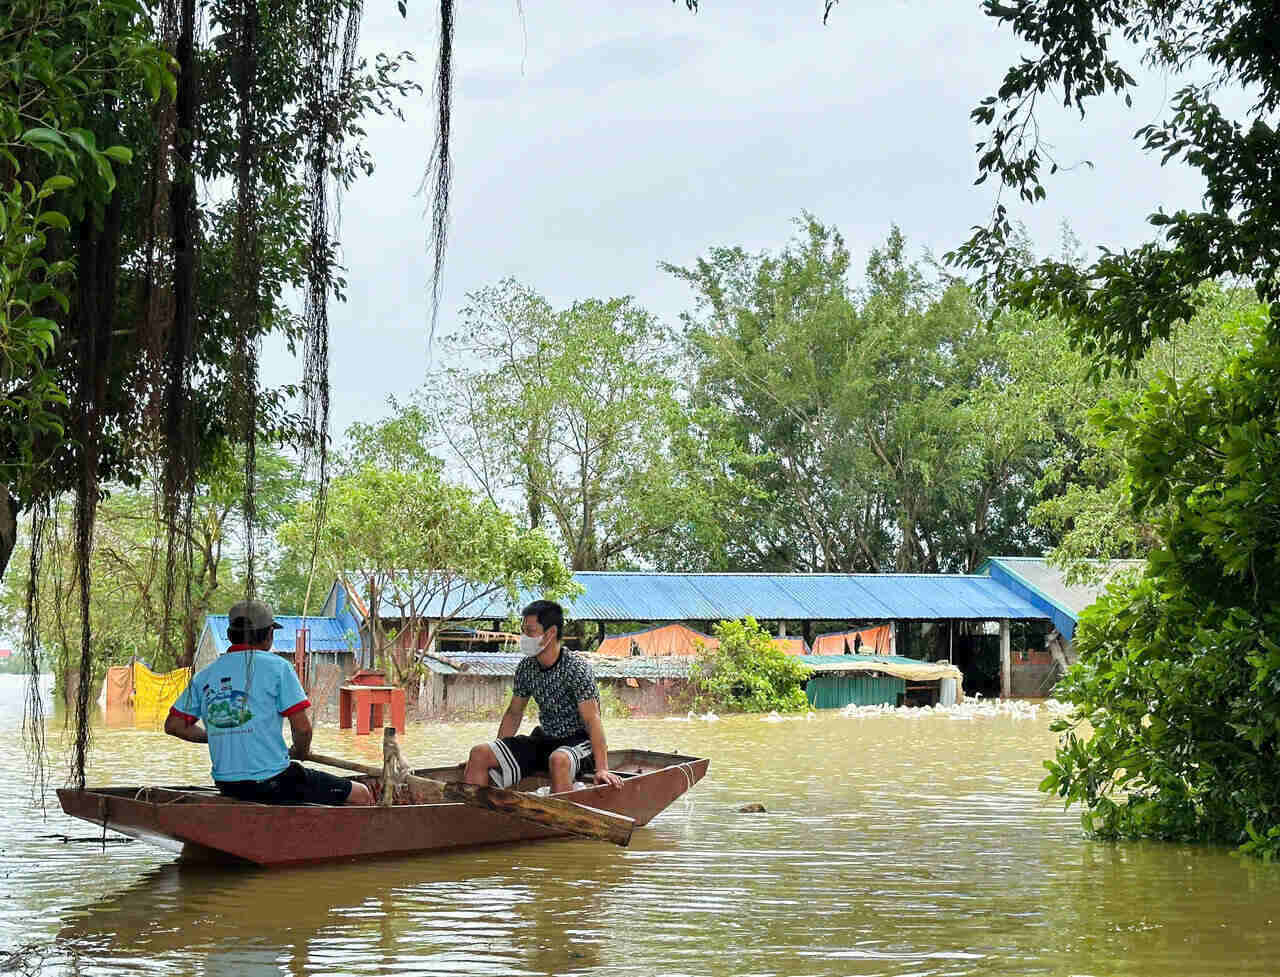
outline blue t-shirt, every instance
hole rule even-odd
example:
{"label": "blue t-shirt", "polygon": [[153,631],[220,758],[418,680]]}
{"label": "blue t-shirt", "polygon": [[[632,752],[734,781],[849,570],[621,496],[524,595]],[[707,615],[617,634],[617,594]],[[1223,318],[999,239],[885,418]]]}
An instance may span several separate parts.
{"label": "blue t-shirt", "polygon": [[214,781],[261,781],[277,775],[289,766],[288,750],[283,737],[281,718],[311,705],[291,665],[273,652],[239,650],[227,652],[197,674],[170,710],[189,722],[203,720],[207,732]]}

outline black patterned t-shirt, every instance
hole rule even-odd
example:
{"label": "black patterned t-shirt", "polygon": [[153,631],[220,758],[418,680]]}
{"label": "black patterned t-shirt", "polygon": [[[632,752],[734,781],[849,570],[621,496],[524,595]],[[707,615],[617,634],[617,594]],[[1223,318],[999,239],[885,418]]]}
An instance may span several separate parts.
{"label": "black patterned t-shirt", "polygon": [[544,668],[535,656],[526,657],[516,666],[513,694],[521,698],[533,698],[538,706],[540,716],[539,723],[545,735],[554,738],[564,738],[587,733],[577,707],[589,699],[600,699],[592,666],[583,657],[562,649],[556,663],[549,668]]}

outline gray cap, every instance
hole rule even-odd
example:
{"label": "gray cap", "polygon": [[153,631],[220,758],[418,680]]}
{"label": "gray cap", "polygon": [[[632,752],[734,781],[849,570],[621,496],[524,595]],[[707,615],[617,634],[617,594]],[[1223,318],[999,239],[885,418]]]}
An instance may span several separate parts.
{"label": "gray cap", "polygon": [[284,627],[274,620],[274,614],[272,608],[264,602],[255,600],[239,602],[232,606],[229,612],[229,628],[234,630],[253,631],[259,631],[267,629],[279,629]]}

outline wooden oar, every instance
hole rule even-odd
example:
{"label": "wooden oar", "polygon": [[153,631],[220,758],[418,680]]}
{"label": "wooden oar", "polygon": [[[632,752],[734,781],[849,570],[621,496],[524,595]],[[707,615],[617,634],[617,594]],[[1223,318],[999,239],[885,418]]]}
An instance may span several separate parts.
{"label": "wooden oar", "polygon": [[[441,781],[410,774],[405,777],[407,783],[421,793],[428,802],[457,802],[502,813],[523,820],[589,838],[608,841],[624,847],[629,844],[635,819],[557,798],[537,795],[509,789]],[[382,777],[382,769],[311,752],[306,759],[329,766],[377,777]]]}

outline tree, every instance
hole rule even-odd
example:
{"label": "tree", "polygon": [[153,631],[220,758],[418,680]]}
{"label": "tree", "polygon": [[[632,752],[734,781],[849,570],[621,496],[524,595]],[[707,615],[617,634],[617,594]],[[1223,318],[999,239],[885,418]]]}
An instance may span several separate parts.
{"label": "tree", "polygon": [[[397,76],[405,57],[357,59],[361,5],[357,0],[179,0],[164,3],[133,0],[19,0],[0,34],[0,62],[16,83],[0,86],[0,140],[9,143],[14,129],[34,152],[0,158],[0,190],[9,190],[9,171],[20,166],[27,209],[38,219],[46,190],[66,194],[72,188],[48,182],[71,157],[85,161],[60,222],[47,223],[45,254],[3,255],[38,291],[4,301],[41,352],[22,358],[23,368],[52,382],[29,385],[53,419],[36,414],[35,425],[7,387],[0,424],[0,572],[13,546],[18,512],[29,509],[37,564],[56,499],[73,492],[74,564],[81,620],[80,671],[91,671],[95,651],[91,624],[94,520],[105,485],[137,485],[158,469],[166,538],[163,606],[183,618],[181,576],[192,501],[226,440],[242,446],[245,592],[256,587],[256,445],[287,440],[317,463],[323,486],[328,431],[327,302],[343,290],[330,209],[332,194],[372,167],[361,146],[363,116],[394,110],[394,99],[418,88]],[[264,391],[256,369],[259,343],[270,332],[282,333],[303,352],[303,380],[298,387]],[[77,704],[74,780],[81,785],[88,740],[87,684]],[[281,296],[291,287],[303,292],[303,315],[287,314]],[[48,121],[21,118],[32,105],[48,109]],[[26,626],[38,632],[32,600]],[[38,716],[26,726],[40,740]],[[289,402],[301,393],[301,413]]]}
{"label": "tree", "polygon": [[669,332],[630,298],[580,301],[558,312],[530,289],[509,280],[471,295],[460,330],[448,338],[448,349],[464,366],[452,367],[436,380],[443,433],[456,457],[493,503],[515,502],[531,528],[546,526],[556,533],[574,570],[606,570],[669,530],[687,506],[696,504],[692,484],[674,465],[670,441],[682,425],[683,410],[676,396],[674,342]]}
{"label": "tree", "polygon": [[74,263],[69,259],[67,239],[73,220],[99,219],[116,191],[118,168],[132,163],[131,150],[92,131],[101,106],[116,98],[135,97],[142,106],[177,90],[169,70],[171,58],[152,37],[147,20],[131,0],[13,0],[0,11],[0,74],[12,81],[0,87],[0,578],[7,567],[17,536],[17,515],[38,489],[40,473],[48,465],[51,445],[64,437],[68,395],[54,368],[56,350],[62,343],[75,289]]}
{"label": "tree", "polygon": [[[430,648],[441,625],[468,617],[501,593],[516,601],[522,592],[537,591],[554,597],[572,590],[571,578],[545,534],[539,529],[524,529],[487,499],[478,499],[469,490],[443,482],[438,464],[410,471],[382,470],[368,463],[336,477],[331,485],[318,541],[318,569],[328,580],[344,575],[370,607],[373,653],[389,661],[394,681],[403,684],[418,677],[424,651]],[[308,501],[280,531],[282,543],[296,552],[308,549],[316,523]],[[380,627],[380,609],[390,604],[398,608],[402,632],[390,636]]]}
{"label": "tree", "polygon": [[[218,466],[199,486],[183,551],[191,555],[179,568],[181,587],[191,595],[184,615],[171,614],[165,606],[165,527],[159,511],[160,493],[155,475],[142,490],[116,484],[98,506],[93,544],[93,571],[100,583],[92,592],[90,620],[97,652],[93,677],[100,677],[107,665],[124,663],[138,656],[160,671],[191,662],[207,613],[226,609],[242,596],[244,543],[240,534],[243,467],[237,452],[226,448]],[[59,684],[69,667],[77,667],[80,630],[72,538],[69,533],[69,506],[62,502],[37,585],[46,612],[38,618],[38,646],[51,657]],[[278,452],[264,451],[259,459],[258,502],[263,528],[277,526],[296,494],[296,468]],[[10,581],[0,589],[0,612],[9,628],[19,630],[25,610],[24,586]],[[173,631],[165,641],[165,627]]]}
{"label": "tree", "polygon": [[[1194,383],[1159,374],[1134,406],[1105,405],[1104,430],[1122,439],[1127,503],[1154,526],[1159,541],[1142,582],[1116,588],[1085,615],[1077,632],[1081,658],[1063,688],[1077,709],[1042,787],[1084,807],[1086,828],[1108,836],[1228,840],[1266,857],[1280,852],[1274,760],[1280,723],[1274,635],[1280,612],[1276,599],[1277,503],[1273,471],[1280,420],[1276,325],[1280,318],[1280,186],[1272,172],[1280,140],[1272,119],[1280,100],[1280,67],[1273,42],[1280,33],[1280,7],[1264,2],[1022,4],[1014,6],[990,1],[986,11],[1039,51],[1007,70],[1001,89],[974,110],[975,121],[992,128],[979,150],[980,180],[992,175],[1028,203],[1043,198],[1042,164],[1057,168],[1040,141],[1036,99],[1050,90],[1085,115],[1092,100],[1110,93],[1127,98],[1136,80],[1108,47],[1116,35],[1138,48],[1143,63],[1174,77],[1208,73],[1176,92],[1169,117],[1137,131],[1144,150],[1194,167],[1206,181],[1201,208],[1149,216],[1158,238],[1131,250],[1109,251],[1084,268],[1048,260],[1028,267],[1007,249],[1009,217],[1005,206],[954,255],[1008,302],[1058,315],[1099,373],[1132,372],[1153,344],[1196,315],[1205,281],[1247,282],[1270,310],[1250,348]],[[1213,101],[1228,86],[1243,87],[1253,99],[1244,123],[1228,118]],[[1095,734],[1086,740],[1077,729],[1088,719]]]}
{"label": "tree", "polygon": [[808,703],[803,686],[809,671],[797,657],[787,655],[775,646],[769,633],[752,618],[717,622],[713,632],[719,643],[715,650],[701,653],[690,672],[694,708],[747,712],[792,712],[806,710]]}
{"label": "tree", "polygon": [[692,403],[704,454],[703,470],[718,474],[727,507],[715,515],[727,525],[726,568],[849,572],[853,571],[971,569],[992,552],[1020,552],[1029,544],[1024,514],[1046,446],[1034,418],[1008,407],[1008,395],[1017,385],[999,348],[998,336],[1019,327],[1012,319],[982,317],[961,283],[931,280],[905,256],[905,241],[895,229],[869,259],[865,286],[857,291],[848,281],[850,257],[838,232],[805,215],[800,236],[777,255],[749,255],[737,248],[718,248],[691,268],[667,267],[695,288],[699,306],[684,321],[697,372]]}
{"label": "tree", "polygon": [[1043,528],[1056,543],[1052,557],[1072,575],[1082,577],[1097,572],[1096,559],[1142,558],[1161,545],[1155,511],[1135,512],[1128,494],[1125,458],[1130,452],[1125,429],[1107,428],[1106,419],[1114,415],[1133,413],[1148,385],[1166,375],[1180,383],[1196,383],[1220,369],[1264,331],[1267,313],[1246,289],[1225,290],[1214,284],[1203,286],[1197,300],[1200,310],[1190,322],[1176,326],[1167,340],[1158,340],[1130,376],[1095,377],[1091,359],[1069,348],[1068,337],[1060,327],[1040,331],[1019,354],[1028,360],[1024,376],[1037,387],[1035,396],[1046,396],[1057,403],[1060,434],[1055,439],[1055,450],[1042,479],[1042,497],[1030,513],[1030,522]]}
{"label": "tree", "polygon": [[1076,708],[1072,718],[1056,725],[1064,735],[1042,787],[1084,807],[1085,829],[1100,836],[1227,842],[1268,858],[1280,855],[1280,789],[1274,772],[1280,739],[1280,647],[1274,638],[1280,623],[1275,587],[1280,586],[1280,490],[1271,474],[1280,460],[1280,440],[1277,435],[1280,350],[1262,334],[1224,367],[1186,383],[1166,376],[1152,383],[1132,412],[1115,403],[1106,411],[1105,427],[1124,434],[1129,494],[1136,512],[1152,521],[1163,545],[1150,554],[1147,574],[1138,582],[1117,586],[1083,615],[1075,638],[1082,658],[1067,676],[1063,691]]}
{"label": "tree", "polygon": [[[1172,115],[1136,131],[1144,151],[1193,167],[1205,178],[1203,209],[1152,213],[1148,219],[1159,239],[1130,250],[1104,250],[1098,261],[1082,266],[1063,260],[1046,260],[1028,267],[1013,247],[1012,219],[1005,204],[998,203],[989,227],[981,228],[952,257],[962,265],[979,270],[1005,301],[1061,316],[1081,350],[1097,357],[1099,370],[1131,370],[1155,339],[1167,338],[1177,323],[1195,316],[1197,290],[1204,281],[1226,278],[1250,283],[1263,303],[1280,300],[1280,188],[1270,169],[1280,145],[1280,132],[1267,120],[1280,104],[1280,66],[1275,59],[1274,40],[1280,30],[1280,10],[1265,0],[1229,4],[1206,0],[1169,4],[1093,0],[1066,7],[1042,0],[1014,5],[985,0],[985,12],[1038,50],[1036,55],[1009,68],[998,91],[973,110],[972,119],[990,131],[979,147],[979,184],[991,177],[1029,204],[1046,197],[1042,170],[1057,171],[1036,114],[1040,98],[1048,94],[1085,116],[1092,100],[1111,94],[1129,101],[1137,81],[1110,46],[1122,37],[1145,67],[1173,77],[1194,77],[1208,67],[1209,81],[1192,80],[1172,97]],[[1228,118],[1212,99],[1233,85],[1253,96],[1246,124]]]}

